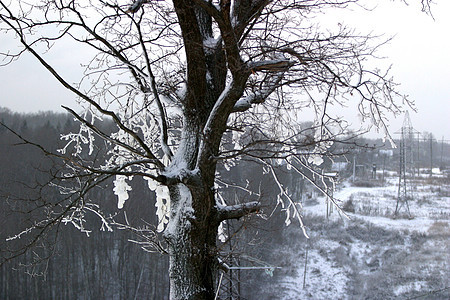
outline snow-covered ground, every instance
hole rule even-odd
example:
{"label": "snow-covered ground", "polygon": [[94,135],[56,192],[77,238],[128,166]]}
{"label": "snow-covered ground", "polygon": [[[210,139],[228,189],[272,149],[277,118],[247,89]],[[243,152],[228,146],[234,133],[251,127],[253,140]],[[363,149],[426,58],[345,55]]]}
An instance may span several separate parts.
{"label": "snow-covered ground", "polygon": [[[416,187],[412,188],[407,194],[412,197],[406,203],[400,203],[399,213],[399,217],[395,219],[394,214],[397,203],[398,187],[397,178],[389,178],[385,186],[379,187],[354,187],[348,182],[344,183],[334,195],[342,207],[347,201],[352,200],[355,212],[346,211],[345,213],[350,221],[359,219],[390,230],[405,230],[426,233],[430,227],[438,221],[450,223],[450,183],[443,186],[436,187],[425,185],[423,181],[419,181]],[[320,215],[326,217],[325,198],[321,198],[319,203],[309,206],[305,206],[304,213],[306,214]],[[329,219],[334,220],[341,218],[344,214],[334,213],[329,216]]]}
{"label": "snow-covered ground", "polygon": [[450,252],[449,248],[450,236],[450,181],[442,178],[433,179],[425,178],[418,179],[408,192],[412,199],[408,200],[409,212],[405,204],[399,209],[399,213],[394,217],[398,192],[398,179],[390,176],[382,187],[354,187],[347,181],[335,192],[335,197],[341,201],[341,206],[347,208],[348,219],[336,210],[327,218],[325,198],[304,207],[304,217],[311,238],[307,240],[303,238],[293,243],[285,249],[286,254],[291,251],[289,261],[284,267],[285,273],[276,278],[280,291],[277,295],[267,294],[278,299],[442,299],[450,299]]}

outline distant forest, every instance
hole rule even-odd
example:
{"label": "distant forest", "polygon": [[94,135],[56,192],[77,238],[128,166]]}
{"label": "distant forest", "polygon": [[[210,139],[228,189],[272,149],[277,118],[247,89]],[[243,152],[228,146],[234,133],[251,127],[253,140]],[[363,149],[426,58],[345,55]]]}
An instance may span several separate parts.
{"label": "distant forest", "polygon": [[[63,133],[76,132],[79,126],[72,116],[62,113],[44,112],[32,114],[18,114],[4,108],[0,109],[0,134],[0,299],[168,299],[168,257],[162,254],[145,252],[138,244],[128,241],[137,239],[130,231],[114,228],[114,232],[101,231],[101,224],[95,216],[91,216],[91,222],[85,226],[93,231],[88,236],[70,225],[58,224],[28,250],[23,247],[35,238],[32,232],[12,241],[6,240],[33,224],[43,212],[44,198],[56,201],[64,196],[47,184],[65,164],[45,154],[38,146],[24,143],[17,135],[54,153],[66,145],[60,137]],[[325,161],[330,171],[338,171],[342,180],[356,174],[360,180],[370,180],[374,165],[379,170],[398,171],[398,149],[391,150],[382,141],[359,138],[349,147],[347,143],[336,145],[334,150],[346,155]],[[234,253],[246,253],[258,261],[270,261],[273,250],[289,235],[284,234],[283,216],[275,213],[268,221],[260,222],[256,218],[228,224],[228,233],[239,236],[234,243],[226,246],[230,249],[223,249],[230,261],[238,264],[242,258]],[[101,205],[103,211],[116,215],[117,219],[123,221],[126,213],[127,220],[134,224],[156,224],[154,196],[144,181],[134,180],[132,184],[133,189],[123,211],[117,210],[117,198],[113,193],[112,182],[107,182],[91,193]],[[437,140],[424,138],[415,144],[415,157],[417,172],[425,172],[432,167],[446,171],[450,165],[450,145]],[[259,189],[265,198],[276,197],[276,188],[273,182],[265,179],[261,167],[241,165],[231,170],[234,182],[245,183],[250,188]],[[270,277],[258,272],[241,272],[238,279],[243,299],[250,297],[259,284],[268,284]],[[307,201],[317,193],[301,177],[284,173],[289,180],[291,193],[302,201]],[[97,143],[96,155],[104,155],[108,145]],[[114,126],[106,121],[101,124],[104,131],[110,132]],[[266,217],[275,209],[268,206]],[[360,168],[352,168],[354,162]],[[358,149],[354,144],[363,146]]]}
{"label": "distant forest", "polygon": [[[168,280],[167,276],[168,262],[167,257],[154,253],[149,254],[127,240],[134,236],[125,230],[116,230],[112,233],[100,230],[101,225],[93,215],[92,222],[85,226],[93,231],[89,237],[70,225],[55,226],[51,233],[22,255],[3,264],[0,269],[0,299],[167,299],[168,289]],[[51,157],[45,155],[36,146],[24,145],[20,139],[4,127],[0,126],[0,247],[2,263],[7,258],[20,254],[24,244],[34,237],[32,232],[12,242],[6,242],[7,238],[18,233],[26,228],[35,221],[40,213],[41,193],[45,193],[45,197],[57,199],[63,197],[56,189],[44,185],[62,165]],[[47,112],[32,114],[17,114],[5,109],[0,109],[0,121],[27,140],[37,143],[49,151],[54,152],[64,147],[65,142],[60,140],[60,134],[76,131],[79,126],[68,114]],[[143,181],[133,181],[133,193],[127,207],[127,215],[130,220],[141,218],[150,223],[155,222],[154,196]],[[108,182],[92,196],[101,200],[103,210],[118,214],[116,197],[113,193],[112,183]]]}

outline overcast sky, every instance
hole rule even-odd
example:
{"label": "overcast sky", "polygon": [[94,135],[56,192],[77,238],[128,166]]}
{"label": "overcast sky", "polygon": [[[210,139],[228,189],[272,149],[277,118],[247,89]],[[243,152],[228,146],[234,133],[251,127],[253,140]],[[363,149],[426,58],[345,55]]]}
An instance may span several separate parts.
{"label": "overcast sky", "polygon": [[[450,33],[450,0],[437,0],[438,3],[433,6],[433,18],[421,12],[419,7],[414,5],[407,6],[398,1],[394,2],[387,1],[367,1],[384,3],[373,10],[365,12],[361,10],[333,12],[332,16],[326,15],[327,22],[338,22],[352,26],[361,32],[371,32],[395,36],[394,40],[383,48],[381,54],[387,57],[385,64],[392,63],[392,74],[396,82],[401,84],[400,91],[408,95],[415,102],[418,113],[410,112],[413,127],[420,132],[432,132],[439,141],[443,137],[450,140]],[[62,111],[61,105],[76,107],[75,98],[72,94],[63,88],[29,55],[25,55],[18,61],[6,67],[0,67],[0,106],[19,112],[34,112],[46,110]],[[76,71],[70,72],[79,63],[71,59],[77,52],[67,47],[61,46],[53,51],[54,55],[52,59],[63,73],[70,77],[69,81],[76,81]],[[402,116],[390,122],[390,132],[394,133],[400,130],[403,120]],[[0,45],[1,50],[14,45],[17,41],[12,41],[7,37],[0,35]],[[419,0],[410,0],[409,2],[419,2]],[[356,118],[351,122],[358,123]]]}

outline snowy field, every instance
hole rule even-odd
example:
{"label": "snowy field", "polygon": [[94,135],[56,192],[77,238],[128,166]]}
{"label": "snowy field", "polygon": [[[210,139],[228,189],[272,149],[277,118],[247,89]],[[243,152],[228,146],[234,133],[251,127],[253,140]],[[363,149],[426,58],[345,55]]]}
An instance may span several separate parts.
{"label": "snowy field", "polygon": [[266,291],[267,299],[450,299],[449,243],[450,213],[450,181],[445,178],[421,178],[415,181],[415,186],[408,193],[413,198],[408,201],[410,215],[405,204],[402,206],[397,217],[394,216],[398,191],[398,178],[390,177],[383,186],[373,187],[356,187],[347,181],[335,192],[335,197],[341,201],[341,206],[346,208],[349,220],[335,210],[327,219],[325,197],[304,207],[305,222],[311,239],[299,238],[297,233],[292,232],[290,245],[280,249],[279,255],[285,259],[280,263],[283,268],[279,275],[274,277],[280,289],[276,292]]}

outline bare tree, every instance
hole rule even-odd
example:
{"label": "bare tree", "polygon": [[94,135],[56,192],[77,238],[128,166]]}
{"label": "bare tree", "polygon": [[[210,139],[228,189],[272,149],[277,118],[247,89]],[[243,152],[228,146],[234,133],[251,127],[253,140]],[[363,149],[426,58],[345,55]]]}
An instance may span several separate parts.
{"label": "bare tree", "polygon": [[[42,231],[61,222],[70,223],[86,233],[85,216],[89,212],[98,215],[106,229],[113,230],[113,226],[133,228],[126,220],[120,223],[104,213],[88,192],[109,178],[114,178],[114,191],[118,198],[118,208],[123,209],[131,188],[128,182],[138,175],[145,178],[150,189],[156,191],[158,223],[134,230],[143,236],[139,242],[148,250],[167,252],[170,257],[170,299],[213,299],[216,292],[217,272],[220,267],[227,269],[218,258],[218,230],[222,222],[243,217],[262,209],[259,193],[248,190],[250,202],[237,202],[221,197],[222,188],[232,186],[227,183],[227,170],[242,159],[261,164],[280,189],[275,203],[284,207],[287,225],[294,217],[303,227],[300,204],[292,198],[279,178],[276,169],[281,164],[304,175],[326,194],[326,188],[313,178],[322,178],[320,167],[332,144],[347,137],[347,122],[328,113],[330,107],[344,105],[357,98],[360,115],[369,119],[389,137],[385,123],[389,112],[397,113],[402,109],[393,102],[398,93],[387,72],[365,69],[364,64],[383,42],[371,35],[360,35],[340,24],[332,30],[322,31],[312,17],[331,8],[345,8],[349,5],[358,4],[358,0],[307,0],[297,1],[237,0],[231,1],[191,0],[155,1],[139,0],[133,2],[114,0],[82,1],[36,1],[0,2],[0,30],[17,38],[22,47],[16,52],[10,51],[1,54],[5,63],[10,63],[26,52],[30,53],[65,87],[78,96],[82,112],[64,106],[80,123],[80,131],[64,135],[68,145],[57,154],[47,153],[64,160],[67,170],[56,176],[54,185],[65,195],[64,200],[54,203],[47,216],[16,236],[35,230]],[[60,43],[70,43],[93,54],[85,67],[84,74],[77,84],[69,83],[47,55]],[[104,157],[95,157],[94,139],[102,139],[109,150]],[[118,131],[112,134],[105,133],[97,124],[105,118],[113,121]],[[304,110],[310,110],[315,118],[313,125],[303,129]]]}

